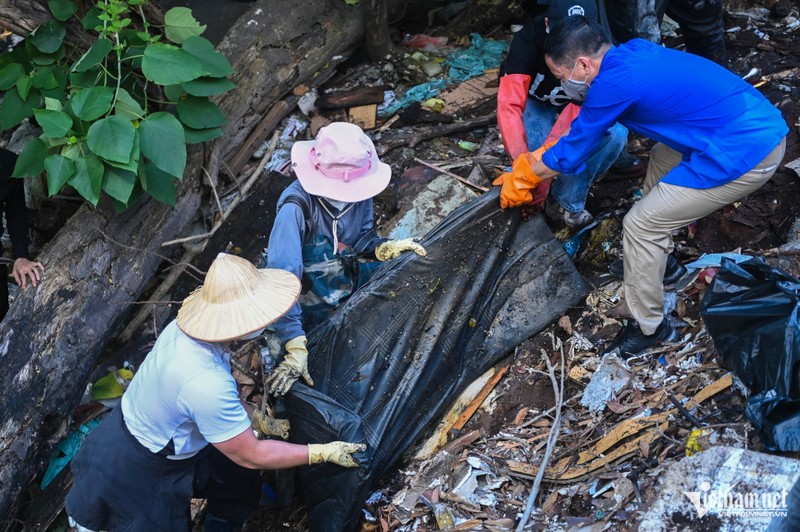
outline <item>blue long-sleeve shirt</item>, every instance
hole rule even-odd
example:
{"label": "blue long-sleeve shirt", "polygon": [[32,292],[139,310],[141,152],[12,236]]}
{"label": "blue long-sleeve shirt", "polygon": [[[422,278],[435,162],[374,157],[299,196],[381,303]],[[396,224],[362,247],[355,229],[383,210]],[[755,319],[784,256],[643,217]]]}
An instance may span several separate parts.
{"label": "blue long-sleeve shirt", "polygon": [[[307,193],[300,185],[299,181],[295,181],[283,192],[278,201],[276,218],[270,235],[267,256],[268,267],[282,269],[294,273],[301,281],[303,277],[303,260],[302,247],[311,235],[306,234],[309,226],[314,228],[315,235],[321,235],[333,241],[333,218],[318,203],[318,198]],[[373,216],[373,202],[371,198],[354,204],[338,221],[337,230],[338,241],[342,244],[351,246],[357,254],[368,253],[374,250],[377,245],[386,240],[375,234]],[[279,337],[284,342],[305,334],[302,325],[302,310],[297,302],[288,313],[275,322],[274,326]],[[290,196],[300,196],[310,208],[311,222],[307,224],[302,208],[295,203],[285,201]]]}
{"label": "blue long-sleeve shirt", "polygon": [[609,127],[618,121],[631,130],[665,144],[683,154],[683,161],[662,179],[663,183],[698,189],[712,188],[732,181],[755,167],[788,134],[788,128],[779,111],[757,90],[728,70],[699,56],[665,48],[640,39],[635,39],[625,44],[611,48],[603,58],[598,75],[593,81],[579,116],[572,124],[570,132],[544,154],[542,161],[548,167],[562,173],[573,174],[582,170],[587,159]]}

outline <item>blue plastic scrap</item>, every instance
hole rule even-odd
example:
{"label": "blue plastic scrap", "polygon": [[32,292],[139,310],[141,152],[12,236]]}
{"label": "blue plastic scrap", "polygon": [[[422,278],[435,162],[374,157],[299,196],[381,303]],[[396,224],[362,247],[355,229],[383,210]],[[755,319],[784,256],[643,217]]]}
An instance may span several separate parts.
{"label": "blue plastic scrap", "polygon": [[69,436],[58,443],[52,454],[48,468],[44,475],[40,485],[41,489],[45,489],[52,481],[69,463],[78,451],[86,436],[100,423],[101,419],[95,418],[80,426],[76,431],[72,432]]}
{"label": "blue plastic scrap", "polygon": [[383,117],[390,116],[416,102],[421,102],[437,95],[450,84],[457,83],[482,75],[485,71],[499,66],[503,55],[508,47],[507,42],[489,39],[485,39],[475,32],[471,35],[472,43],[469,48],[453,52],[446,57],[445,64],[449,66],[449,76],[415,86],[406,91],[403,96],[378,107],[378,116]]}
{"label": "blue plastic scrap", "polygon": [[752,259],[752,256],[734,253],[714,253],[712,254],[706,254],[694,261],[685,265],[686,268],[690,270],[696,269],[700,270],[705,268],[714,267],[720,267],[723,259],[731,260],[737,264]]}
{"label": "blue plastic scrap", "polygon": [[472,43],[469,48],[451,53],[446,57],[445,64],[449,66],[449,79],[454,82],[461,82],[482,75],[485,71],[500,65],[502,57],[507,48],[507,42],[485,39],[477,33],[471,34]]}

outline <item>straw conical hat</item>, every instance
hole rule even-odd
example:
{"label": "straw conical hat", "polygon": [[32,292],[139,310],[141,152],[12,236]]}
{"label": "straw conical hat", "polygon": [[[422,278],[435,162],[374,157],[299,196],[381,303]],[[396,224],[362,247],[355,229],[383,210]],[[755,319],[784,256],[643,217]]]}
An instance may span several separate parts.
{"label": "straw conical hat", "polygon": [[293,273],[278,269],[258,269],[250,262],[237,256],[220,253],[212,264],[206,276],[204,284],[193,292],[184,300],[177,317],[177,325],[186,334],[201,341],[216,342],[234,339],[258,330],[280,318],[295,304],[300,291],[300,281]]}

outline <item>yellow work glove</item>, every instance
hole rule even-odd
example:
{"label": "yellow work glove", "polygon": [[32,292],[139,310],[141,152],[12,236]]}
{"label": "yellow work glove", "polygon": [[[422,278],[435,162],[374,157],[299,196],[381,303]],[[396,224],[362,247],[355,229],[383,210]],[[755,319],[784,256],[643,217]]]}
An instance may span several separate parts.
{"label": "yellow work glove", "polygon": [[553,145],[546,144],[532,152],[523,154],[517,157],[512,164],[512,170],[499,176],[492,184],[497,185],[502,185],[500,196],[501,208],[516,207],[533,202],[532,192],[543,180],[533,172],[532,164],[541,160],[543,153]]}
{"label": "yellow work glove", "polygon": [[353,453],[365,451],[367,447],[366,444],[358,444],[347,442],[336,441],[325,444],[308,444],[309,460],[309,465],[328,462],[345,467],[352,468],[359,465],[352,456]]}
{"label": "yellow work glove", "polygon": [[269,393],[275,395],[284,395],[301,376],[308,385],[313,387],[314,383],[308,371],[307,364],[308,351],[306,347],[307,341],[306,336],[299,336],[287,342],[285,347],[287,352],[284,358],[268,379],[266,383]]}
{"label": "yellow work glove", "polygon": [[375,250],[375,256],[380,261],[387,261],[398,257],[402,252],[409,251],[413,251],[421,256],[425,256],[428,254],[422,245],[421,245],[412,238],[406,238],[408,239],[396,240],[389,240],[379,245]]}
{"label": "yellow work glove", "polygon": [[262,436],[271,436],[280,438],[287,441],[289,437],[290,425],[289,420],[285,419],[279,419],[270,417],[258,410],[254,410],[251,421],[253,426]]}

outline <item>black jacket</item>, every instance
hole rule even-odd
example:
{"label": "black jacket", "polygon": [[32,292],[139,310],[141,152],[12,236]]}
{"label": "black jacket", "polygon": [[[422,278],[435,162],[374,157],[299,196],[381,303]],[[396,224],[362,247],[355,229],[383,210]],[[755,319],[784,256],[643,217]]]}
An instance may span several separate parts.
{"label": "black jacket", "polygon": [[[16,154],[0,147],[0,200],[8,227],[8,231],[12,245],[12,254],[14,259],[23,258],[28,258],[29,239],[23,180],[11,177],[17,158]],[[3,231],[2,218],[0,220],[0,235]]]}

